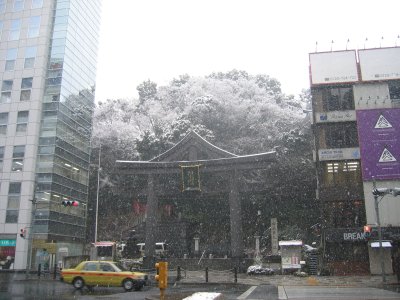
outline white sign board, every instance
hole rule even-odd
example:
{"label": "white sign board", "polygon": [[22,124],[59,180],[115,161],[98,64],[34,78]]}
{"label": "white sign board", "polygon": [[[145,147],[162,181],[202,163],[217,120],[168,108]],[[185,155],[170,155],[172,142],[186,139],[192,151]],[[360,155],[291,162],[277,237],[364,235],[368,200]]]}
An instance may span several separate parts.
{"label": "white sign board", "polygon": [[335,111],[329,112],[317,113],[315,114],[316,118],[316,123],[338,122],[352,121],[356,121],[356,112],[353,110],[351,110],[346,111]]}
{"label": "white sign board", "polygon": [[400,78],[400,48],[396,47],[397,48],[390,48],[368,49],[358,51],[359,59],[360,63],[361,75],[363,81],[370,81],[398,79]]}
{"label": "white sign board", "polygon": [[354,82],[358,81],[357,63],[356,54],[357,53],[353,50],[349,51],[328,52],[316,53],[310,53],[309,57],[310,61],[311,84],[324,84],[341,83]]}
{"label": "white sign board", "polygon": [[358,148],[336,148],[332,149],[322,149],[318,150],[319,161],[324,161],[339,160],[346,159],[351,160],[356,159],[360,159],[360,149]]}

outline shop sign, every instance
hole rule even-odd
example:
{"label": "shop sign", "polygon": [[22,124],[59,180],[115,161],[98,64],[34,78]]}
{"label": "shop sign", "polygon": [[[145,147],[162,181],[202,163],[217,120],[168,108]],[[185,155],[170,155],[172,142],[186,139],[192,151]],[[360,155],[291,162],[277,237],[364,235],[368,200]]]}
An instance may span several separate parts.
{"label": "shop sign", "polygon": [[326,230],[326,241],[337,242],[359,242],[366,241],[365,233],[363,232],[363,228],[342,228],[338,229],[330,229]]}
{"label": "shop sign", "polygon": [[1,239],[0,242],[0,247],[15,247],[16,245],[16,240],[10,239]]}
{"label": "shop sign", "polygon": [[349,111],[337,111],[320,113],[316,113],[316,122],[319,123],[336,122],[355,121],[356,119],[356,112],[353,110]]}
{"label": "shop sign", "polygon": [[360,152],[359,148],[336,148],[334,149],[322,149],[318,150],[318,154],[320,162],[321,161],[339,160],[346,159],[360,159]]}

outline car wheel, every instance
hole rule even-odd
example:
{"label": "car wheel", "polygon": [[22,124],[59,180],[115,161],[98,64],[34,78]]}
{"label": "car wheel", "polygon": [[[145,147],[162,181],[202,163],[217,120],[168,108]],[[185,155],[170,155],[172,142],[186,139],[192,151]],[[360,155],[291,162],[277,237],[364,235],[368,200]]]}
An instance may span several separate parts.
{"label": "car wheel", "polygon": [[84,282],[82,278],[78,277],[74,279],[72,285],[73,283],[74,288],[80,290],[78,289],[82,289],[84,285]]}
{"label": "car wheel", "polygon": [[137,283],[136,283],[134,289],[136,290],[134,291],[139,291],[143,289],[143,284]]}
{"label": "car wheel", "polygon": [[134,285],[133,281],[130,279],[126,279],[125,281],[124,279],[123,286],[124,290],[127,291],[131,291],[133,289]]}

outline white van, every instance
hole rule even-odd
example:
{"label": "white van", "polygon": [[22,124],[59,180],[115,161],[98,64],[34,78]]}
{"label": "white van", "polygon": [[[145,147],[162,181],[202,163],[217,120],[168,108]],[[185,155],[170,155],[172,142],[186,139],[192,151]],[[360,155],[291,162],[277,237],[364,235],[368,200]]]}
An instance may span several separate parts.
{"label": "white van", "polygon": [[[167,244],[163,242],[157,242],[155,246],[155,254],[158,255],[162,256],[166,254],[167,250]],[[141,256],[144,256],[145,254],[145,243],[138,243],[137,245],[139,249]]]}

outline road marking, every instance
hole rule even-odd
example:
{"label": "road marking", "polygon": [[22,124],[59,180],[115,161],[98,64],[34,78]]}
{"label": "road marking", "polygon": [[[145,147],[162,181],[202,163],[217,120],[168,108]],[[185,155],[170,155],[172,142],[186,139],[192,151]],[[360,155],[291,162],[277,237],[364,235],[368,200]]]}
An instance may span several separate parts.
{"label": "road marking", "polygon": [[251,287],[245,292],[236,298],[239,299],[246,299],[257,287],[258,286],[253,286]]}
{"label": "road marking", "polygon": [[287,295],[283,286],[278,286],[278,299],[281,300],[288,299],[287,296]]}

